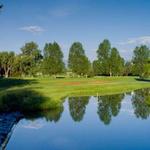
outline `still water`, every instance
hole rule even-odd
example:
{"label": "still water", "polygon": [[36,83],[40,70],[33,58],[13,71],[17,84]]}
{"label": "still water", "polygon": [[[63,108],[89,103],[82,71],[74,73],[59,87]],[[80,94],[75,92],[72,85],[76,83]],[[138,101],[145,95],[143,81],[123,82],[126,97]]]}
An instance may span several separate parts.
{"label": "still water", "polygon": [[27,115],[17,123],[7,144],[5,149],[12,150],[77,150],[141,150],[150,150],[150,107],[147,103],[147,101],[150,101],[150,89],[143,89],[128,93],[106,96],[92,97],[72,97],[68,98],[64,101],[63,106],[56,110],[50,111],[34,114]]}

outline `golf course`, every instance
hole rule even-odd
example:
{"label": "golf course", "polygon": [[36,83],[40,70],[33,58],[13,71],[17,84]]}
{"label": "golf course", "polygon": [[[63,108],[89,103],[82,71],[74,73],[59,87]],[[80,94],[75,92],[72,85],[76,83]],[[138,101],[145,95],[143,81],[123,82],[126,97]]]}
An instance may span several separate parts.
{"label": "golf course", "polygon": [[58,107],[63,104],[62,103],[64,98],[74,96],[92,96],[90,95],[97,96],[115,94],[121,93],[130,92],[134,90],[144,88],[148,88],[150,87],[150,83],[148,80],[144,81],[139,80],[138,77],[95,77],[91,78],[54,78],[27,78],[21,79],[17,78],[1,79],[0,82],[0,87],[1,91],[0,91],[2,107],[1,109],[7,109],[4,104],[6,103],[10,105],[8,110],[13,108],[27,110],[33,110],[35,111],[39,109],[40,110],[50,109]]}
{"label": "golf course", "polygon": [[0,19],[1,23],[0,28],[0,150],[150,150],[150,46],[150,0],[43,0],[0,0]]}

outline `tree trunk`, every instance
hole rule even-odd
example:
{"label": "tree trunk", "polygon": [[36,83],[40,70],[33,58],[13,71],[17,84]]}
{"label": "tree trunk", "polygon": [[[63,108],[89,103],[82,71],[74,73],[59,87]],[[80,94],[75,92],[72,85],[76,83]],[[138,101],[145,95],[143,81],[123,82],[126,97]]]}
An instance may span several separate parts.
{"label": "tree trunk", "polygon": [[110,69],[109,74],[111,78],[112,74],[111,70]]}
{"label": "tree trunk", "polygon": [[9,72],[10,74],[11,68],[9,66],[8,69],[5,69],[5,77],[8,78],[9,76]]}
{"label": "tree trunk", "polygon": [[6,78],[10,77],[9,76],[9,70],[10,69],[6,70],[5,75]]}

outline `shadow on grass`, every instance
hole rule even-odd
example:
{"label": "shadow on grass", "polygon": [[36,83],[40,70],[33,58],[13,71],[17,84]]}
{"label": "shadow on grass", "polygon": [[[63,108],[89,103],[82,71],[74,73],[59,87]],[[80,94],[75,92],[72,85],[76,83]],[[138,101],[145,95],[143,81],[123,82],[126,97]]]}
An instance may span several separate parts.
{"label": "shadow on grass", "polygon": [[145,79],[139,78],[135,78],[135,80],[139,81],[150,82],[150,79]]}
{"label": "shadow on grass", "polygon": [[33,89],[27,88],[19,89],[15,90],[11,90],[7,91],[8,88],[15,87],[15,86],[20,87],[25,85],[34,84],[38,82],[35,80],[19,79],[11,78],[5,79],[7,78],[0,78],[0,91],[3,91],[1,92],[0,93],[0,112],[10,112],[15,111],[26,112],[41,111],[50,109],[54,109],[60,107],[61,107],[63,102],[58,100],[56,101],[44,96],[40,93],[32,90]]}
{"label": "shadow on grass", "polygon": [[10,88],[14,86],[23,86],[29,84],[37,83],[37,81],[35,80],[19,79],[11,78],[0,78],[0,90],[4,90]]}
{"label": "shadow on grass", "polygon": [[2,92],[4,93],[0,94],[0,112],[9,112],[13,111],[26,112],[30,112],[43,110],[54,109],[59,107],[62,106],[62,101],[56,101],[51,99],[47,97],[42,96],[40,93],[30,90],[26,89],[21,89],[23,90],[15,90],[7,92]]}

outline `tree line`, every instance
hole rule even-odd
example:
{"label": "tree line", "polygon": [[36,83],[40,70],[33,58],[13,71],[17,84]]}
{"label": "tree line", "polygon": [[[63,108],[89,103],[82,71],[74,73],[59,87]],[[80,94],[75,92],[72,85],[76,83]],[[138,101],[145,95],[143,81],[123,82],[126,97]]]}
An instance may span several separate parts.
{"label": "tree line", "polygon": [[57,42],[50,43],[46,43],[43,49],[44,50],[40,50],[38,44],[32,41],[27,43],[20,49],[19,55],[12,51],[0,51],[0,76],[4,77],[33,76],[42,76],[47,75],[54,76],[58,75],[81,76],[90,76],[88,77],[101,75],[108,76],[122,76],[137,75],[141,77],[150,77],[150,48],[145,45],[138,46],[134,49],[133,54],[132,60],[126,61],[120,54],[117,48],[111,46],[110,40],[104,39],[99,45],[97,51],[97,59],[91,62],[87,56],[83,47],[82,43],[78,42],[74,42],[71,46],[69,50],[68,61],[66,65],[64,62],[64,56],[61,48]]}

